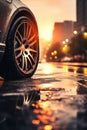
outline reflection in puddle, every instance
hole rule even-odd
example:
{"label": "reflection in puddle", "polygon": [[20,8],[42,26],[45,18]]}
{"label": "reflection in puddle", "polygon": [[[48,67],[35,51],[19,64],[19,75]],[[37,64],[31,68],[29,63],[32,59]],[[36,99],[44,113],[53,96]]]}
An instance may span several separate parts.
{"label": "reflection in puddle", "polygon": [[[35,109],[34,112],[37,116],[36,115],[38,121],[39,119],[41,125],[42,123],[43,125],[43,127],[40,126],[39,129],[47,130],[48,127],[49,129],[50,130],[54,129],[52,128],[54,127],[50,124],[53,122],[55,122],[56,118],[57,117],[53,116],[53,112],[54,113],[58,114],[56,110],[56,106],[54,111],[50,106],[51,106],[51,102],[47,101],[46,102],[40,101],[38,103],[38,109]],[[53,108],[54,108],[54,107],[53,106]]]}
{"label": "reflection in puddle", "polygon": [[27,129],[25,130],[29,130],[29,128],[36,130],[37,129],[37,125],[32,124],[32,120],[36,119],[35,118],[35,113],[34,115],[33,111],[35,108],[33,104],[35,104],[40,98],[40,94],[35,90],[36,91],[31,91],[26,94],[22,95],[21,94],[14,96],[15,95],[11,96],[1,96],[0,94],[0,130],[9,130],[7,129],[16,130],[22,130],[20,129],[24,130]]}
{"label": "reflection in puddle", "polygon": [[32,120],[36,119],[35,118],[35,114],[33,113],[34,107],[35,109],[34,105],[39,99],[40,101],[40,90],[38,89],[37,88],[34,83],[32,79],[25,79],[27,80],[17,81],[8,81],[3,82],[2,87],[0,89],[0,130],[9,130],[7,129],[15,130],[19,130],[17,129],[22,130],[20,129],[24,130],[26,130],[24,129],[29,130],[29,128],[34,129],[36,130],[37,128],[38,127],[32,124]]}

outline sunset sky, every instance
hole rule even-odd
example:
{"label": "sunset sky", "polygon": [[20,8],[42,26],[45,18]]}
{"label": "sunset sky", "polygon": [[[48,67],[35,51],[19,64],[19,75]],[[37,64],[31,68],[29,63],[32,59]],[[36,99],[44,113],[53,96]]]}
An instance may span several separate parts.
{"label": "sunset sky", "polygon": [[36,18],[39,30],[39,34],[40,38],[46,38],[44,39],[48,38],[48,40],[51,36],[53,30],[54,22],[61,22],[65,20],[71,20],[76,21],[76,0],[22,0],[31,10],[34,14]]}

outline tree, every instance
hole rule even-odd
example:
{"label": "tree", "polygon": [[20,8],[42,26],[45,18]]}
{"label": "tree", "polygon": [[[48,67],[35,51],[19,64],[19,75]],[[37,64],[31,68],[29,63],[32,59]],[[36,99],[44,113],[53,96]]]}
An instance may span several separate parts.
{"label": "tree", "polygon": [[86,55],[87,51],[87,38],[85,37],[84,36],[82,33],[76,36],[71,39],[71,43],[69,44],[70,48],[70,52],[69,50],[70,55],[73,55],[71,56],[75,55],[79,55],[77,54],[82,55]]}

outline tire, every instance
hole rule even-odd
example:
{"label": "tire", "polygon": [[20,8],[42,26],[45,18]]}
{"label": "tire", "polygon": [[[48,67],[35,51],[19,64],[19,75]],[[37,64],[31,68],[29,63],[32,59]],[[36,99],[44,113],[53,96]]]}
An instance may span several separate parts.
{"label": "tire", "polygon": [[38,64],[39,58],[39,44],[38,31],[37,26],[34,20],[24,16],[17,19],[13,24],[9,32],[6,44],[6,51],[4,61],[4,68],[5,72],[3,71],[5,78],[14,79],[24,78],[31,77],[35,72]]}

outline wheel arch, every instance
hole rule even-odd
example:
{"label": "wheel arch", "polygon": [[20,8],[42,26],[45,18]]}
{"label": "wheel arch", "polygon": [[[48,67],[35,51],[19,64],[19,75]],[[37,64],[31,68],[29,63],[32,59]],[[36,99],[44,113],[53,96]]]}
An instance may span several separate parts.
{"label": "wheel arch", "polygon": [[37,23],[35,17],[31,11],[30,10],[26,10],[22,9],[23,10],[19,9],[20,10],[16,13],[14,15],[8,28],[8,32],[6,37],[6,41],[5,39],[6,42],[11,28],[17,19],[23,16],[28,17],[32,20],[34,21],[32,22],[34,22],[37,29],[37,33],[38,32],[38,28]]}

